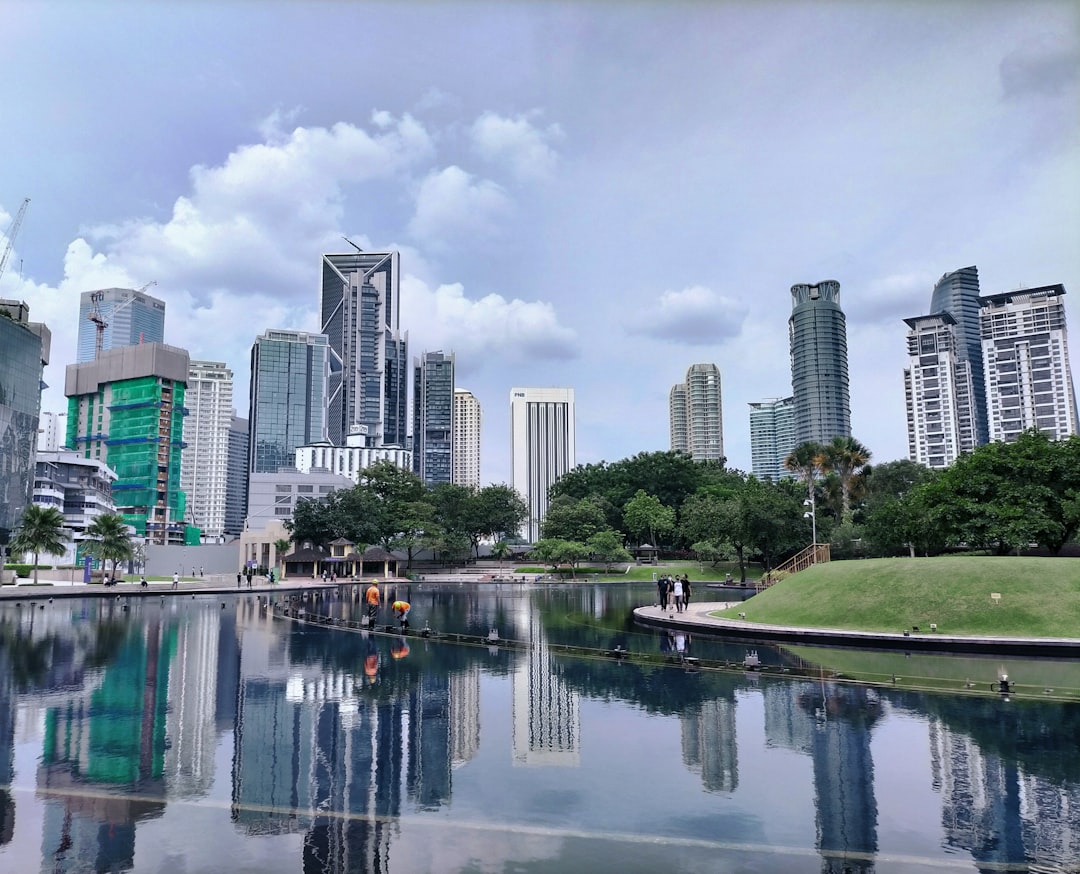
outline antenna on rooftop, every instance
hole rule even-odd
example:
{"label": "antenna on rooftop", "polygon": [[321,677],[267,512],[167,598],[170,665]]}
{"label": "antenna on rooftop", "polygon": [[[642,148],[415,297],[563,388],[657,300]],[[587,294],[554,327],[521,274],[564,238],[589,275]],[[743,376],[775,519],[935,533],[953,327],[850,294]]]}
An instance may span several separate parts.
{"label": "antenna on rooftop", "polygon": [[359,253],[363,253],[363,250],[358,246],[346,237],[342,235],[342,239],[343,239],[357,250]]}

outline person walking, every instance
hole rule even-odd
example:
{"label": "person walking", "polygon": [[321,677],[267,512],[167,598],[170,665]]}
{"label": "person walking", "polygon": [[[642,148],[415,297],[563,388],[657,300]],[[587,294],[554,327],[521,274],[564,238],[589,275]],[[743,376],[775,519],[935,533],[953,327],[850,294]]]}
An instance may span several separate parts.
{"label": "person walking", "polygon": [[661,575],[657,581],[659,602],[660,607],[663,611],[667,609],[669,589],[668,579],[665,575]]}
{"label": "person walking", "polygon": [[237,576],[237,587],[240,588],[242,587],[242,582],[243,576],[242,572],[238,571]]}
{"label": "person walking", "polygon": [[683,594],[683,599],[684,609],[688,608],[691,596],[691,588],[688,575],[684,573],[682,578]]}
{"label": "person walking", "polygon": [[173,576],[172,589],[174,590],[178,589],[179,577],[178,572],[174,572]]}
{"label": "person walking", "polygon": [[365,598],[367,605],[367,614],[370,624],[374,624],[377,617],[381,598],[377,580],[373,580],[365,592]]}
{"label": "person walking", "polygon": [[672,579],[671,587],[672,586],[671,592],[672,598],[676,612],[681,613],[683,608],[683,593],[682,580],[677,576]]}
{"label": "person walking", "polygon": [[140,586],[144,588],[148,587],[148,582],[144,574],[140,578]]}

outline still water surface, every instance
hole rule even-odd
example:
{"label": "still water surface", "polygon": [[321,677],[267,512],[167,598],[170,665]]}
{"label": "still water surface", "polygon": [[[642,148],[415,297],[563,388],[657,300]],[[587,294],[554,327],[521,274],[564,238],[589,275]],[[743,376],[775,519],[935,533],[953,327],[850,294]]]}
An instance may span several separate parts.
{"label": "still water surface", "polygon": [[[83,872],[510,872],[1080,871],[1080,704],[871,687],[829,679],[754,672],[687,671],[674,657],[667,667],[552,654],[550,643],[668,653],[675,641],[631,626],[630,609],[651,600],[652,586],[585,585],[552,587],[501,586],[410,586],[393,593],[413,603],[412,627],[482,635],[490,630],[531,645],[523,652],[311,627],[277,619],[252,596],[183,598],[63,601],[43,605],[0,605],[0,871]],[[686,642],[692,655],[741,661],[748,649],[695,638]],[[806,667],[808,654],[755,646],[764,664]],[[326,598],[310,606],[339,618],[358,618],[359,604]],[[1067,681],[1072,667],[1034,662],[1008,668]]]}

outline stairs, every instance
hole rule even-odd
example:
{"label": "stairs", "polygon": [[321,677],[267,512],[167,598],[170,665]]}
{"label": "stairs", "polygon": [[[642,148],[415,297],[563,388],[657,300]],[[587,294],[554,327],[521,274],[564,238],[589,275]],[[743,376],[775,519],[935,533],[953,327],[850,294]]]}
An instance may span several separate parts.
{"label": "stairs", "polygon": [[777,567],[769,574],[757,582],[756,589],[760,591],[772,585],[776,581],[772,574],[781,574],[788,575],[799,572],[816,564],[830,561],[831,555],[831,548],[829,543],[816,543],[807,547]]}

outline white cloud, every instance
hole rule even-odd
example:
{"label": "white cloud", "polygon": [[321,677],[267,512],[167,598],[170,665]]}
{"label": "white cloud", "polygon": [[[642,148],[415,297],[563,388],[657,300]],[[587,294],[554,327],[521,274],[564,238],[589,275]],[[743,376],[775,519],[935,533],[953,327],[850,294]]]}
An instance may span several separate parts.
{"label": "white cloud", "polygon": [[746,305],[699,284],[679,291],[668,290],[662,293],[656,306],[633,313],[624,319],[624,329],[631,334],[681,342],[690,345],[703,345],[716,344],[739,335],[748,312]]}
{"label": "white cloud", "polygon": [[483,241],[497,236],[501,230],[501,222],[513,211],[512,201],[502,187],[489,180],[478,179],[455,165],[429,174],[420,185],[417,197],[415,214],[409,226],[410,233],[415,237],[435,247],[444,247],[461,240]]}
{"label": "white cloud", "polygon": [[476,300],[466,297],[461,284],[440,285],[433,290],[420,279],[408,274],[402,280],[402,325],[408,325],[413,355],[439,350],[456,353],[459,372],[463,374],[520,363],[576,358],[578,353],[576,332],[560,324],[555,310],[550,303],[539,301],[508,300],[500,295],[490,294]]}
{"label": "white cloud", "polygon": [[550,143],[563,139],[563,130],[556,123],[543,129],[534,126],[529,116],[521,115],[512,118],[501,116],[492,112],[486,112],[473,123],[470,134],[474,151],[486,160],[504,164],[520,179],[549,178],[553,173],[559,156]]}

